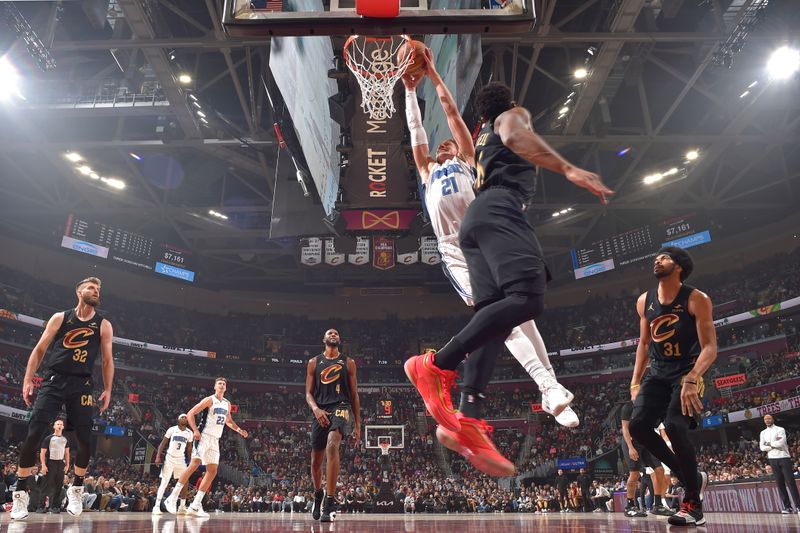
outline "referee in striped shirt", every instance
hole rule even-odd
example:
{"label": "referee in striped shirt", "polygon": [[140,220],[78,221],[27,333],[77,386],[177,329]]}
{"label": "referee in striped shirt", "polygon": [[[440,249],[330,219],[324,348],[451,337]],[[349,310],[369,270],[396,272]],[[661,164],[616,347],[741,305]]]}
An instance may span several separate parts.
{"label": "referee in striped shirt", "polygon": [[41,471],[45,478],[42,493],[42,503],[45,497],[49,498],[48,508],[51,513],[60,513],[62,499],[61,494],[64,484],[65,475],[70,465],[70,457],[68,439],[63,436],[64,424],[63,420],[59,419],[53,423],[53,433],[45,438],[42,442],[40,453],[40,458],[42,467]]}

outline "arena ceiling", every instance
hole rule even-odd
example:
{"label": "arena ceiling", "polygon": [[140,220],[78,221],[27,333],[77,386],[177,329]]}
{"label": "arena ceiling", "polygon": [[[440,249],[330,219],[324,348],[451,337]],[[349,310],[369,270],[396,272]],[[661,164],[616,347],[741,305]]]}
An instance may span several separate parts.
{"label": "arena ceiling", "polygon": [[[220,3],[215,0],[119,0],[98,12],[98,2],[17,2],[12,4],[50,50],[27,52],[23,39],[0,41],[23,73],[25,100],[2,105],[0,222],[6,232],[53,247],[69,213],[79,213],[194,250],[206,285],[223,287],[346,284],[425,284],[447,288],[438,270],[420,265],[386,272],[344,267],[322,271],[298,268],[296,242],[268,240],[273,187],[289,163],[278,147],[273,114],[260,79],[269,58],[269,39],[229,39],[219,23]],[[607,208],[555,175],[544,175],[531,214],[544,247],[559,272],[569,269],[565,254],[570,248],[644,223],[697,211],[707,213],[712,223],[730,233],[777,220],[796,210],[800,172],[800,81],[769,82],[763,68],[770,51],[793,40],[800,25],[800,5],[794,0],[543,0],[537,3],[538,22],[531,34],[483,36],[483,70],[478,84],[500,79],[513,87],[516,99],[532,111],[538,131],[575,163],[600,172],[618,193]],[[77,174],[62,154],[76,150],[95,167],[124,179],[128,187],[119,192]],[[110,107],[95,97],[104,83],[113,88],[151,86],[156,81],[162,93],[127,94]],[[200,122],[176,75],[190,73],[193,92],[212,114],[209,126]],[[161,155],[159,168],[150,173],[133,158]],[[680,169],[654,185],[643,185],[643,176]],[[585,64],[591,76],[576,81],[574,71]],[[35,63],[53,59],[56,68],[42,72]],[[685,153],[695,148],[699,158],[686,164]],[[226,213],[228,221],[209,216],[211,210]],[[564,216],[553,217],[553,212],[570,208]]]}

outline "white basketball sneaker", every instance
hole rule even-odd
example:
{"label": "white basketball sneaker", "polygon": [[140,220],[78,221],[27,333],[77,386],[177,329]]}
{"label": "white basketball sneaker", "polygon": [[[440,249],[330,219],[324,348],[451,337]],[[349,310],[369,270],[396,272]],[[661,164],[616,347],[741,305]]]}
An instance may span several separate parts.
{"label": "white basketball sneaker", "polygon": [[211,516],[206,512],[205,512],[201,504],[195,505],[193,504],[188,507],[188,515],[200,518],[203,518]]}
{"label": "white basketball sneaker", "polygon": [[28,492],[23,490],[24,491],[14,491],[12,499],[12,509],[10,513],[10,518],[14,520],[25,520],[28,516],[28,507],[30,500]]}
{"label": "white basketball sneaker", "polygon": [[570,428],[574,428],[578,426],[580,422],[577,414],[569,405],[554,419],[561,425]]}
{"label": "white basketball sneaker", "polygon": [[161,500],[157,500],[159,501],[156,501],[152,510],[152,515],[162,515],[163,513],[161,509]]}
{"label": "white basketball sneaker", "polygon": [[574,395],[554,379],[550,378],[543,383],[541,388],[542,396],[542,410],[556,417],[562,413],[569,405],[573,399]]}
{"label": "white basketball sneaker", "polygon": [[67,512],[71,515],[76,517],[81,515],[83,508],[83,498],[84,486],[70,486],[67,491],[67,497],[68,501],[67,506]]}
{"label": "white basketball sneaker", "polygon": [[177,510],[177,497],[172,494],[164,500],[164,506],[167,511],[171,514],[176,514]]}

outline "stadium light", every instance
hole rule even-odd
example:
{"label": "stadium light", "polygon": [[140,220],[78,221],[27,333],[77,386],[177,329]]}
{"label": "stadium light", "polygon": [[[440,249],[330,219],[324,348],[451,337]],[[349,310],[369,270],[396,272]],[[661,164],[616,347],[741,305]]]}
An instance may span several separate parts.
{"label": "stadium light", "polygon": [[699,156],[699,151],[694,149],[687,151],[687,152],[685,156],[687,161],[692,161],[696,160]]}
{"label": "stadium light", "polygon": [[575,78],[581,80],[581,79],[585,79],[588,75],[588,73],[587,69],[583,68],[579,68],[575,70],[573,74]]}
{"label": "stadium light", "polygon": [[644,177],[643,180],[644,184],[649,185],[651,185],[663,179],[664,175],[660,173],[655,173]]}
{"label": "stadium light", "polygon": [[143,158],[139,155],[133,152],[130,152],[129,155],[134,159],[138,161],[141,161],[142,159]]}
{"label": "stadium light", "polygon": [[0,101],[9,101],[13,97],[24,99],[19,88],[20,77],[16,68],[6,56],[0,57]]}
{"label": "stadium light", "polygon": [[75,163],[79,162],[83,160],[83,158],[79,153],[75,152],[66,152],[64,155],[65,158],[71,162]]}
{"label": "stadium light", "polygon": [[568,106],[564,106],[559,110],[559,114],[562,115],[568,113],[569,109],[569,107]]}
{"label": "stadium light", "polygon": [[178,81],[182,84],[186,85],[191,83],[193,78],[189,75],[185,73],[178,75]]}
{"label": "stadium light", "polygon": [[768,60],[766,67],[770,78],[776,80],[786,80],[793,76],[800,68],[800,51],[790,48],[786,45],[774,51]]}
{"label": "stadium light", "polygon": [[123,181],[116,178],[108,178],[104,180],[107,185],[111,187],[116,189],[121,190],[125,189],[126,185]]}
{"label": "stadium light", "polygon": [[76,168],[77,171],[83,175],[89,176],[93,171],[88,165],[81,165]]}

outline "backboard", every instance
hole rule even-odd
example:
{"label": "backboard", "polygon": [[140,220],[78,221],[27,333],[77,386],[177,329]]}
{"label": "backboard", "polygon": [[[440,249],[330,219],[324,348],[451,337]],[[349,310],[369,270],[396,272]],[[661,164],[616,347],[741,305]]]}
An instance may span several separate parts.
{"label": "backboard", "polygon": [[365,431],[364,435],[365,441],[365,447],[368,449],[380,449],[380,443],[388,441],[390,449],[400,449],[404,448],[405,427],[402,425],[365,425]]}
{"label": "backboard", "polygon": [[465,34],[516,33],[530,31],[535,18],[533,0],[401,0],[399,16],[389,18],[369,18],[356,15],[356,0],[224,0],[223,24],[227,33],[234,37],[309,36],[359,35],[382,36],[408,34]]}

